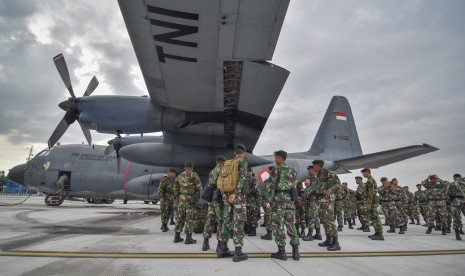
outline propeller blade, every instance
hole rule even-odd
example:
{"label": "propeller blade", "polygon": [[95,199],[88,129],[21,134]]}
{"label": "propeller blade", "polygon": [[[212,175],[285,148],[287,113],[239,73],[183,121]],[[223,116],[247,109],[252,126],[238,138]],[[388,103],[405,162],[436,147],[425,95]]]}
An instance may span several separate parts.
{"label": "propeller blade", "polygon": [[61,120],[52,134],[48,141],[48,145],[49,149],[53,147],[58,141],[66,131],[69,126],[69,125],[66,119],[65,120],[66,114],[65,117]]}
{"label": "propeller blade", "polygon": [[106,156],[110,154],[114,151],[114,148],[112,144],[110,144],[110,145],[106,147],[104,151],[104,155]]}
{"label": "propeller blade", "polygon": [[92,140],[90,130],[86,128],[85,129],[79,120],[78,122],[89,145],[93,144],[92,143]]}
{"label": "propeller blade", "polygon": [[85,97],[86,96],[90,96],[94,90],[95,90],[99,83],[96,77],[94,75],[93,77],[89,83],[89,84],[83,96]]}
{"label": "propeller blade", "polygon": [[117,170],[118,174],[120,172],[121,162],[121,158],[118,153],[118,150],[117,152]]}
{"label": "propeller blade", "polygon": [[53,58],[53,60],[58,71],[62,79],[72,98],[76,98],[76,97],[72,88],[69,72],[63,55],[59,54]]}

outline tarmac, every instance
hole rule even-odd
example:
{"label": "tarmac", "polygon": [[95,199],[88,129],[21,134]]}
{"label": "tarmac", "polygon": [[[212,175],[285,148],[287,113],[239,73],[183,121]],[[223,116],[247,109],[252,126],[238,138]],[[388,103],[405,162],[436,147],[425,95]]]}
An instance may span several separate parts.
{"label": "tarmac", "polygon": [[[457,241],[453,233],[443,236],[439,230],[430,235],[425,234],[426,227],[418,225],[408,225],[408,230],[405,235],[384,233],[385,241],[373,241],[367,238],[368,234],[345,226],[339,237],[342,250],[337,252],[330,252],[316,244],[320,241],[301,241],[300,249],[302,257],[298,262],[290,258],[286,261],[270,259],[269,255],[277,250],[275,242],[262,240],[258,237],[266,232],[260,226],[255,237],[245,237],[243,251],[249,255],[249,260],[235,264],[231,259],[217,259],[215,254],[216,240],[212,239],[210,243],[211,249],[205,252],[201,251],[202,241],[201,234],[193,234],[198,244],[173,243],[173,226],[169,226],[170,231],[164,233],[160,231],[160,214],[159,205],[146,204],[134,201],[127,204],[117,200],[112,204],[91,204],[84,202],[66,200],[60,207],[49,207],[44,204],[44,197],[36,196],[30,197],[23,204],[14,205],[24,200],[25,196],[0,196],[0,275],[220,275],[313,275],[465,275],[465,240]],[[290,253],[292,248],[288,245],[285,250]],[[228,248],[233,249],[232,240]]]}

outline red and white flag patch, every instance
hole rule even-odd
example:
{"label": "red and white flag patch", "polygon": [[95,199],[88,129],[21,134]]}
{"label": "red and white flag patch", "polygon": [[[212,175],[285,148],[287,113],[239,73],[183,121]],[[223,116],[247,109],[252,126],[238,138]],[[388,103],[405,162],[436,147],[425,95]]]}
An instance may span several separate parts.
{"label": "red and white flag patch", "polygon": [[270,170],[267,168],[264,169],[258,173],[258,177],[259,183],[263,186],[265,186],[265,182],[268,178],[269,180],[270,174]]}
{"label": "red and white flag patch", "polygon": [[338,120],[342,120],[347,121],[347,114],[343,112],[336,112],[336,119]]}

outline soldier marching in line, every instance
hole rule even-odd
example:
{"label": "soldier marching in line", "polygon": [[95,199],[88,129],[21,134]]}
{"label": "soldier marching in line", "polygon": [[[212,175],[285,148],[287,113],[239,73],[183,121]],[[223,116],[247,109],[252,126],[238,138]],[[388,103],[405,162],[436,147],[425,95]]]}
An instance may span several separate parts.
{"label": "soldier marching in line", "polygon": [[352,223],[355,217],[356,210],[356,206],[355,191],[348,188],[348,185],[346,182],[342,183],[343,191],[345,194],[345,199],[343,200],[344,208],[344,219],[348,222],[349,228],[349,229],[353,229],[353,225]]}
{"label": "soldier marching in line", "polygon": [[363,182],[363,178],[359,176],[356,176],[355,178],[357,186],[356,192],[357,206],[357,212],[359,219],[361,223],[361,227],[357,228],[357,230],[363,230],[363,232],[370,232],[369,226],[370,222],[368,215],[367,204],[366,205],[367,195],[367,190],[364,183]]}
{"label": "soldier marching in line", "polygon": [[382,184],[382,186],[378,188],[378,191],[381,208],[383,215],[384,213],[385,220],[384,225],[391,225],[391,220],[392,220],[389,216],[389,203],[388,205],[389,200],[386,198],[388,197],[387,192],[388,183],[385,182],[389,182],[388,181],[386,177],[382,177],[380,180]]}
{"label": "soldier marching in line", "polygon": [[[320,227],[319,208],[319,204],[317,198],[316,192],[317,184],[316,172],[313,165],[307,167],[309,179],[305,179],[306,190],[305,188],[305,196],[307,204],[306,212],[308,221],[308,234],[303,236],[302,239],[305,241],[312,241],[315,239],[322,240],[321,232]],[[316,234],[312,237],[314,228],[316,230]]]}
{"label": "soldier marching in line", "polygon": [[175,187],[176,169],[172,168],[168,170],[167,174],[161,182],[158,188],[158,192],[160,204],[161,214],[161,220],[162,224],[161,229],[163,233],[169,230],[168,225],[167,227],[168,222],[168,218],[172,218],[174,214],[175,191]]}
{"label": "soldier marching in line", "polygon": [[454,174],[453,179],[454,177],[454,182],[450,183],[448,195],[452,207],[453,227],[455,232],[457,240],[462,240],[460,233],[463,228],[461,214],[461,207],[464,201],[465,191],[465,179],[459,174]]}
{"label": "soldier marching in line", "polygon": [[382,188],[381,192],[383,193],[383,200],[386,207],[386,212],[385,216],[388,217],[387,222],[390,227],[390,229],[386,232],[391,233],[396,233],[396,227],[400,227],[399,234],[404,234],[403,218],[400,211],[397,206],[398,206],[397,202],[400,198],[402,196],[398,193],[401,191],[397,189],[386,177],[382,177],[380,180],[382,184]]}
{"label": "soldier marching in line", "polygon": [[447,224],[446,207],[447,185],[444,181],[440,179],[435,175],[430,175],[426,180],[422,181],[422,185],[425,187],[428,199],[428,222],[427,220],[428,228],[425,234],[431,234],[433,228],[436,215],[438,216],[438,226],[440,226],[442,230],[442,235],[447,235]]}
{"label": "soldier marching in line", "polygon": [[364,177],[367,178],[367,182],[365,184],[367,191],[367,208],[370,219],[375,230],[375,234],[368,237],[373,240],[384,240],[382,224],[381,223],[378,212],[379,200],[377,193],[377,185],[375,179],[371,175],[371,170],[367,168],[361,170]]}
{"label": "soldier marching in line", "polygon": [[391,179],[391,185],[395,191],[395,198],[396,206],[400,214],[400,222],[402,226],[400,227],[404,230],[402,231],[407,231],[407,223],[404,206],[404,201],[405,199],[402,187],[399,186],[396,178]]}
{"label": "soldier marching in line", "polygon": [[247,194],[247,220],[245,224],[245,228],[247,229],[246,234],[249,236],[256,236],[256,230],[258,226],[258,221],[260,218],[260,210],[262,199],[260,191],[258,188],[258,184],[251,167],[248,167],[247,172],[247,180],[249,184],[249,191]]}
{"label": "soldier marching in line", "polygon": [[297,174],[296,170],[290,167],[285,163],[287,156],[287,152],[280,150],[274,153],[275,159],[275,164],[274,168],[271,172],[270,176],[266,181],[266,191],[264,194],[267,204],[271,206],[271,216],[273,232],[275,237],[275,241],[278,246],[278,252],[270,254],[272,258],[283,260],[287,260],[287,256],[285,251],[286,235],[285,226],[290,239],[290,244],[292,247],[292,256],[294,260],[300,260],[299,247],[299,237],[294,223],[296,207],[295,209],[295,203],[298,199],[296,188],[296,178]]}
{"label": "soldier marching in line", "polygon": [[408,186],[404,186],[405,191],[408,201],[407,200],[408,206],[407,213],[409,218],[411,222],[408,224],[415,224],[415,220],[417,225],[420,225],[419,216],[418,206],[415,201],[414,199],[414,195],[413,193],[409,191],[409,187]]}
{"label": "soldier marching in line", "polygon": [[301,181],[297,181],[296,187],[298,196],[298,200],[296,203],[296,214],[295,225],[297,232],[299,234],[299,238],[305,236],[305,230],[307,222],[306,215],[306,202],[304,185]]}
{"label": "soldier marching in line", "polygon": [[334,191],[335,195],[335,208],[334,206],[335,213],[335,218],[338,224],[337,229],[338,231],[342,231],[343,227],[343,212],[344,206],[345,194],[342,190],[342,184],[340,183],[335,187]]}
{"label": "soldier marching in line", "polygon": [[197,242],[191,237],[194,230],[195,216],[195,206],[197,199],[200,195],[202,188],[200,179],[197,173],[193,171],[194,163],[187,161],[185,163],[185,171],[178,175],[175,180],[175,196],[178,200],[177,220],[175,227],[175,234],[174,243],[182,242],[184,239],[180,237],[180,232],[184,229],[186,235],[185,244],[193,244]]}
{"label": "soldier marching in line", "polygon": [[426,222],[427,220],[427,196],[424,190],[422,190],[422,186],[421,184],[417,184],[416,187],[417,187],[417,191],[414,192],[414,200],[418,205],[421,216],[422,216],[425,223],[423,226],[427,226]]}

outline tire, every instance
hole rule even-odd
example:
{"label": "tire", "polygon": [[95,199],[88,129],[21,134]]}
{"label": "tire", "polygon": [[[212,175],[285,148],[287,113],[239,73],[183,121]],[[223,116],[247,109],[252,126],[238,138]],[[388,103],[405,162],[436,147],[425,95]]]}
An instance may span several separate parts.
{"label": "tire", "polygon": [[94,202],[93,198],[88,198],[86,199],[88,203],[94,203]]}
{"label": "tire", "polygon": [[93,203],[96,204],[101,204],[103,200],[104,199],[93,199]]}
{"label": "tire", "polygon": [[114,201],[114,199],[106,199],[104,203],[108,204],[112,204]]}
{"label": "tire", "polygon": [[156,205],[158,202],[158,200],[154,200],[153,202],[152,200],[152,204]]}
{"label": "tire", "polygon": [[151,202],[149,201],[144,201],[144,204],[149,204]]}

